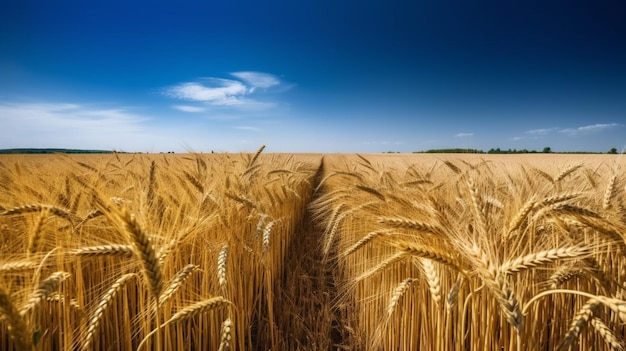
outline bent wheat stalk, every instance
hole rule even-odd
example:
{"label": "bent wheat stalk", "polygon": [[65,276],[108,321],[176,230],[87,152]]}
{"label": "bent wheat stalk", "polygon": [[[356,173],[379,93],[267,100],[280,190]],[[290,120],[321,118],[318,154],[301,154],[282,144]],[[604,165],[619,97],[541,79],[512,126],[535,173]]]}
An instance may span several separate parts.
{"label": "bent wheat stalk", "polygon": [[204,313],[206,313],[215,309],[223,307],[232,303],[221,296],[217,296],[201,301],[195,303],[183,309],[175,314],[168,320],[149,333],[141,342],[137,348],[137,351],[141,349],[147,340],[161,329],[171,324],[187,320]]}

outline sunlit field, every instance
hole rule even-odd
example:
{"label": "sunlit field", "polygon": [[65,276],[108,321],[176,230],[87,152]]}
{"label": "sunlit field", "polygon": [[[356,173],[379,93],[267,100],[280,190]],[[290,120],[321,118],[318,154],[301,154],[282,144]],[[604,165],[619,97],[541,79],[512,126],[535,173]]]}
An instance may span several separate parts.
{"label": "sunlit field", "polygon": [[445,155],[265,154],[262,147],[256,154],[196,154],[0,155],[0,350],[507,350],[623,350],[626,331],[626,198],[625,159],[619,155]]}

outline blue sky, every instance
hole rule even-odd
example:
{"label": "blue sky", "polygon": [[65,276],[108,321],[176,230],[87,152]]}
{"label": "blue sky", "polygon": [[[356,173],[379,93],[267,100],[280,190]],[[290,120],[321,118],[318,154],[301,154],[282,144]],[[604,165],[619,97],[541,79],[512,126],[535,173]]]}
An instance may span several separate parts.
{"label": "blue sky", "polygon": [[542,149],[547,146],[556,151],[604,151],[626,147],[626,3],[622,0],[593,1],[464,1],[460,0],[424,1],[277,1],[220,0],[216,1],[24,1],[4,3],[0,20],[0,148],[45,147],[100,149],[147,152],[182,151],[253,151],[265,143],[269,152],[346,152],[415,151],[438,148],[491,148]]}

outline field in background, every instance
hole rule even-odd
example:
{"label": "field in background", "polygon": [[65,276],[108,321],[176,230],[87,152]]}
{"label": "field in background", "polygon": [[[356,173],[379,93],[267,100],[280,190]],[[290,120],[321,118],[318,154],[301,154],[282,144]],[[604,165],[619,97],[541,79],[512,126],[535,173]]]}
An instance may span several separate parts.
{"label": "field in background", "polygon": [[500,350],[623,350],[626,316],[626,240],[626,180],[623,175],[625,160],[619,155],[318,155],[262,154],[126,155],[0,155],[0,349],[32,350],[189,349],[202,350]]}

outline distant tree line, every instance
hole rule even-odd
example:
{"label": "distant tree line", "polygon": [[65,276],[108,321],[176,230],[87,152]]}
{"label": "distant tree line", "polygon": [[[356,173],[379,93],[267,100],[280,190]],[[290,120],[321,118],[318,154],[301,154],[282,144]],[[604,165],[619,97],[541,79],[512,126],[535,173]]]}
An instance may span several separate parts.
{"label": "distant tree line", "polygon": [[[540,151],[535,150],[519,149],[507,149],[493,148],[489,149],[486,153],[489,154],[536,154],[541,153],[545,154],[554,153],[550,147],[545,147]],[[484,154],[484,150],[461,148],[452,148],[450,149],[432,149],[424,151],[417,151],[412,153],[461,153],[480,154]],[[555,153],[564,154],[602,154],[599,152],[571,151],[560,151]],[[606,153],[611,154],[617,154],[618,152],[616,148],[612,148]]]}
{"label": "distant tree line", "polygon": [[104,150],[91,150],[69,149],[47,148],[16,148],[14,149],[0,149],[0,154],[52,154],[56,153],[73,154],[110,154],[114,151]]}
{"label": "distant tree line", "polygon": [[424,151],[414,153],[462,153],[481,154],[485,152],[483,150],[471,149],[457,148],[453,148],[451,149],[432,149]]}

